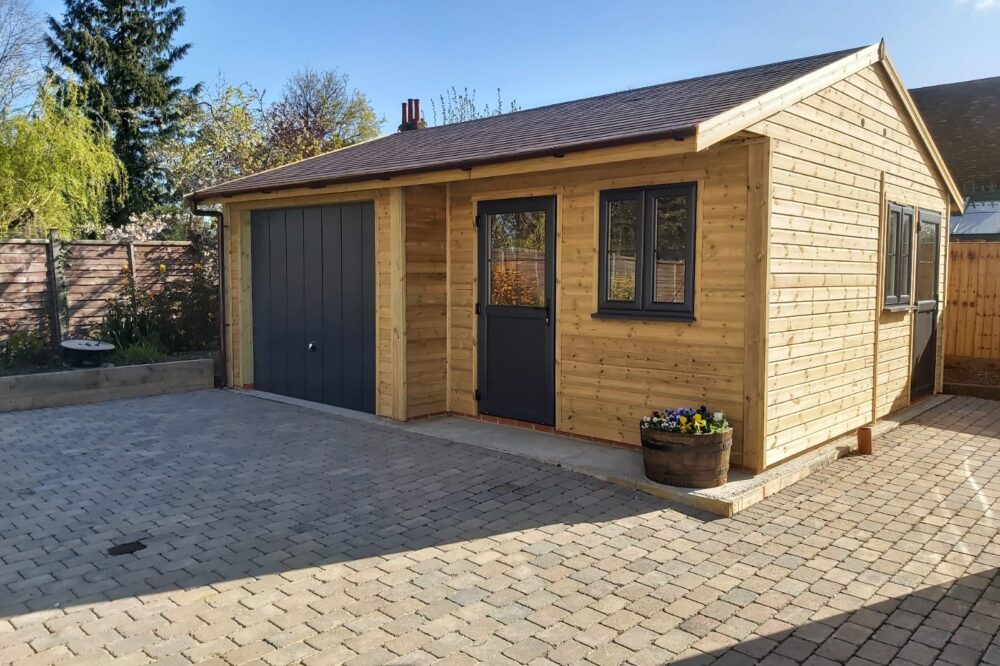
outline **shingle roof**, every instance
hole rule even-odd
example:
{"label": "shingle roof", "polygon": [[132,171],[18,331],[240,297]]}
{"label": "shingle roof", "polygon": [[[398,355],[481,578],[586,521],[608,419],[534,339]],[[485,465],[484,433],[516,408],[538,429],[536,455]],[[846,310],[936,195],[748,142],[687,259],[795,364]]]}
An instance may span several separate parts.
{"label": "shingle roof", "polygon": [[913,89],[910,92],[948,167],[963,194],[968,194],[976,187],[1000,185],[1000,76],[978,80]]}
{"label": "shingle roof", "polygon": [[315,186],[499,162],[614,145],[690,135],[698,124],[862,49],[858,48],[641,88],[448,125],[401,132],[214,186],[192,194],[193,199],[294,187]]}

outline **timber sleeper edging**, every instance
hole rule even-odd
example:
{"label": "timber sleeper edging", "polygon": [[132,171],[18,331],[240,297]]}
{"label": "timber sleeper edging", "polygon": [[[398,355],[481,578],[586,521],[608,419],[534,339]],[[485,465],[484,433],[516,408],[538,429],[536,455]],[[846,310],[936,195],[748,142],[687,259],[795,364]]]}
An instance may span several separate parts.
{"label": "timber sleeper edging", "polygon": [[0,377],[0,413],[40,408],[92,403],[121,399],[142,397],[214,388],[214,372],[212,359],[195,359],[148,364],[80,369]]}

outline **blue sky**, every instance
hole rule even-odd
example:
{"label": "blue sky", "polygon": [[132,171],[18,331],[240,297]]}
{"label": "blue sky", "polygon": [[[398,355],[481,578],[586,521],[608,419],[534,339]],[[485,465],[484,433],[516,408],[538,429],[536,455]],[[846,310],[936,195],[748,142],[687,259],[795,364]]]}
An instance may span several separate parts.
{"label": "blue sky", "polygon": [[[353,85],[367,94],[391,131],[398,124],[399,103],[407,97],[421,98],[429,118],[428,100],[452,85],[478,89],[478,100],[494,102],[496,88],[525,108],[597,94],[874,43],[882,37],[907,86],[913,87],[1000,75],[1000,0],[826,0],[757,2],[612,0],[608,1],[491,0],[396,2],[332,0],[182,0],[188,14],[181,38],[194,44],[178,71],[189,81],[214,82],[221,71],[230,82],[249,82],[273,99],[288,76],[300,67],[337,68],[349,74]],[[34,0],[38,11],[60,15],[63,0]]]}

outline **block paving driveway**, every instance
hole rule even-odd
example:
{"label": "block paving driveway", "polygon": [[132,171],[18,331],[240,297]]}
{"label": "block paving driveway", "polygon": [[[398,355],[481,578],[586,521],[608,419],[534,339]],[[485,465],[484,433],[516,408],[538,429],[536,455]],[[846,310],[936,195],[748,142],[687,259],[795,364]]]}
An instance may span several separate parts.
{"label": "block paving driveway", "polygon": [[[422,663],[613,664],[707,663],[1000,664],[1000,544],[997,540],[1000,484],[1000,403],[956,397],[877,441],[877,456],[844,459],[732,519],[721,519],[554,467],[473,447],[232,393],[210,391],[121,402],[0,415],[0,663],[418,664]],[[139,539],[146,549],[110,557],[108,547]]]}

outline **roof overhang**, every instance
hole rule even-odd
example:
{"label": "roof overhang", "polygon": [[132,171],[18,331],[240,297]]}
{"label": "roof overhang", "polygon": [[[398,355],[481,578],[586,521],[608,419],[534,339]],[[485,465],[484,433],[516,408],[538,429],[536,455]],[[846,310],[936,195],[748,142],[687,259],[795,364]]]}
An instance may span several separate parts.
{"label": "roof overhang", "polygon": [[[941,184],[951,197],[953,210],[963,211],[964,200],[914,103],[885,50],[883,41],[855,52],[687,129],[656,133],[638,134],[609,141],[550,147],[478,161],[458,161],[421,168],[382,171],[280,186],[234,189],[222,194],[200,191],[190,192],[184,198],[189,205],[201,203],[214,204],[250,200],[279,192],[286,197],[333,192],[342,192],[420,184],[452,182],[477,178],[545,170],[652,156],[704,150],[744,132],[757,123],[856,73],[874,65],[882,68],[929,161],[934,166]],[[638,147],[633,152],[622,148],[633,145]]]}
{"label": "roof overhang", "polygon": [[399,170],[339,178],[318,179],[311,182],[288,187],[254,188],[222,194],[203,193],[198,191],[184,194],[185,204],[218,204],[250,200],[279,192],[287,197],[403,186],[452,182],[629,160],[694,152],[696,148],[694,127],[686,129],[640,135],[612,141],[586,143],[535,150],[497,159],[474,161],[462,161],[420,169]]}
{"label": "roof overhang", "polygon": [[752,100],[729,110],[699,124],[696,130],[696,143],[698,151],[706,149],[738,132],[742,131],[848,77],[873,65],[881,66],[916,134],[916,139],[922,146],[929,161],[933,164],[942,185],[947,191],[952,201],[952,209],[960,211],[964,208],[964,200],[912,99],[902,82],[885,49],[884,41],[865,48]]}

